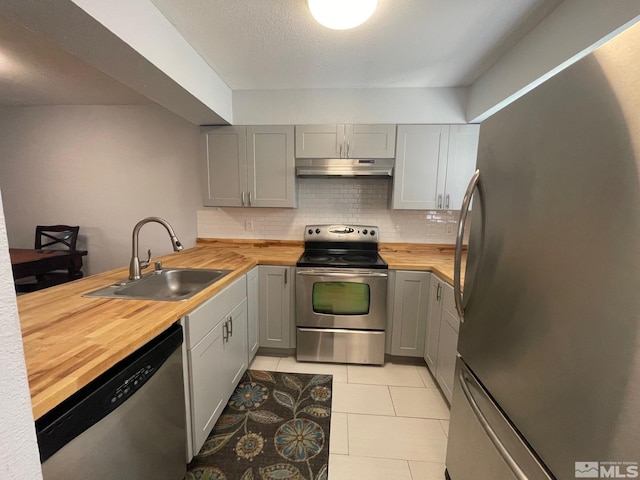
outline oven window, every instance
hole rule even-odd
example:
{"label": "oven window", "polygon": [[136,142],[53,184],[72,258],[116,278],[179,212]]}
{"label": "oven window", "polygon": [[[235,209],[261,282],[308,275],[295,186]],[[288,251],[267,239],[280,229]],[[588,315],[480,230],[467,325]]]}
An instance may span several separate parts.
{"label": "oven window", "polygon": [[365,315],[369,313],[370,299],[370,289],[369,285],[365,283],[345,282],[316,282],[313,286],[312,299],[313,311],[316,313],[338,315]]}

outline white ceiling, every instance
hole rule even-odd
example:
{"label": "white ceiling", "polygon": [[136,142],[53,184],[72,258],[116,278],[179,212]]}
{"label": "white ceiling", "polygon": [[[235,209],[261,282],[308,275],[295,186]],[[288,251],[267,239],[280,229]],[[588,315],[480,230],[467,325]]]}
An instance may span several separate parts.
{"label": "white ceiling", "polygon": [[129,104],[141,104],[152,103],[148,99],[87,64],[39,35],[4,16],[0,15],[0,106],[59,105],[83,104],[88,105]]}
{"label": "white ceiling", "polygon": [[449,87],[470,85],[505,52],[559,4],[561,0],[379,0],[378,8],[365,24],[350,31],[334,31],[317,24],[310,15],[306,0],[151,0],[157,7],[227,84],[232,90],[263,89],[428,87]]}
{"label": "white ceiling", "polygon": [[[453,87],[470,85],[503,54],[556,7],[562,0],[379,0],[378,8],[370,20],[358,28],[347,31],[334,31],[321,26],[312,19],[305,0],[151,0],[184,37],[232,90],[334,88]],[[0,106],[72,104],[138,104],[151,103],[147,98],[79,59],[40,34],[22,26],[6,16],[0,15]]]}

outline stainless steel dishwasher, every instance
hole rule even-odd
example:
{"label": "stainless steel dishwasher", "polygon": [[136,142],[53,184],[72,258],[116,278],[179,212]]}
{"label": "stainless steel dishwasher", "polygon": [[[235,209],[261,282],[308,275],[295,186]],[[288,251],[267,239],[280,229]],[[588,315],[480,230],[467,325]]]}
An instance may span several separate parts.
{"label": "stainless steel dishwasher", "polygon": [[44,480],[108,479],[147,480],[182,480],[186,472],[186,428],[181,345],[183,341],[182,328],[176,323],[150,342],[110,369],[36,422],[36,426]]}

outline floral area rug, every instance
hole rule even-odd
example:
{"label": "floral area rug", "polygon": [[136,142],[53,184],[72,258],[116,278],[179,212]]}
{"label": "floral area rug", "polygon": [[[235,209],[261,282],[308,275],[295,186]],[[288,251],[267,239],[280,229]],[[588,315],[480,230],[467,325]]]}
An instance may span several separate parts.
{"label": "floral area rug", "polygon": [[247,370],[201,450],[188,466],[186,480],[328,480],[329,439],[332,387],[332,376],[287,373]]}

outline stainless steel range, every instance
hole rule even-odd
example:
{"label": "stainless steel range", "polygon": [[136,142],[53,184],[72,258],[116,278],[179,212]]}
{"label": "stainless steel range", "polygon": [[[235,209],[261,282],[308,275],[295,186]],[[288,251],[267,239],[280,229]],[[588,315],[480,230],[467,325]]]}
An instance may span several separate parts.
{"label": "stainless steel range", "polygon": [[384,364],[388,266],[378,254],[378,228],[374,226],[342,225],[310,225],[305,228],[305,251],[297,262],[296,289],[297,360],[304,361],[373,364]]}

